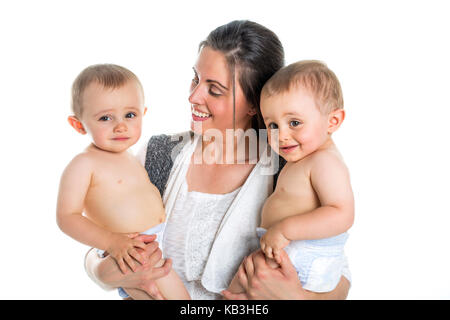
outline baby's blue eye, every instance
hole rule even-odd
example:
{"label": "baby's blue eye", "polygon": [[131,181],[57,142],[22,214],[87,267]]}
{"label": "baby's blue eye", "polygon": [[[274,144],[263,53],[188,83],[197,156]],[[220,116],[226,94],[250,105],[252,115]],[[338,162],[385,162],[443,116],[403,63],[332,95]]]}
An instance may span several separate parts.
{"label": "baby's blue eye", "polygon": [[294,121],[290,121],[290,126],[295,127],[301,124],[301,122],[296,120],[292,120]]}
{"label": "baby's blue eye", "polygon": [[102,121],[106,121],[111,120],[111,117],[110,116],[106,116],[106,115],[101,117],[97,120]]}
{"label": "baby's blue eye", "polygon": [[125,117],[128,118],[132,118],[136,117],[136,114],[132,112],[128,113],[127,113]]}
{"label": "baby's blue eye", "polygon": [[278,128],[277,124],[273,123],[270,123],[268,126],[269,129],[277,129]]}

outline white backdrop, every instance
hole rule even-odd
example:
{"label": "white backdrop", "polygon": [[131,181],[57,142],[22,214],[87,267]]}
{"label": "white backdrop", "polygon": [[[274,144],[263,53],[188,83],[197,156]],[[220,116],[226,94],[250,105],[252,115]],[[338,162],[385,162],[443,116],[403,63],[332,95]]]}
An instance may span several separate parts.
{"label": "white backdrop", "polygon": [[449,209],[448,198],[450,179],[448,145],[450,51],[448,37],[450,26],[446,1],[219,1],[4,1],[0,2],[0,101],[2,113],[1,202],[0,244],[1,248],[0,299],[119,299],[115,292],[105,292],[89,280],[83,269],[83,260],[87,247],[72,240],[59,230],[55,221],[56,198],[60,174],[70,159],[88,143],[87,138],[78,135],[68,124],[70,86],[76,75],[86,66],[95,63],[115,63],[128,67],[140,77],[145,89],[148,112],[144,120],[145,131],[141,143],[152,134],[177,132],[189,129],[190,111],[187,96],[198,45],[213,28],[236,19],[250,19],[266,26],[278,34],[285,48],[287,64],[302,59],[319,59],[325,61],[336,73],[342,82],[347,118],[334,137],[350,168],[356,201],[356,218],[346,250],[353,276],[349,299],[450,299]]}

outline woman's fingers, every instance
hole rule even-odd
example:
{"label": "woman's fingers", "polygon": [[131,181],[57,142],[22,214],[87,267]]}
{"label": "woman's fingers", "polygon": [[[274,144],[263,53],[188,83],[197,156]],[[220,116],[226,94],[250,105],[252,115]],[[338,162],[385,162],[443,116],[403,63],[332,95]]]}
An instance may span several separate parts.
{"label": "woman's fingers", "polygon": [[165,276],[169,273],[172,268],[172,260],[170,259],[166,259],[164,263],[161,267],[157,267],[152,269],[152,275],[153,279],[157,279]]}
{"label": "woman's fingers", "polygon": [[[244,266],[244,262],[239,266],[237,274],[240,285],[246,290],[247,290],[248,286],[248,279]],[[244,260],[245,262],[245,259]]]}
{"label": "woman's fingers", "polygon": [[124,259],[117,259],[117,262],[119,266],[119,268],[123,274],[127,274],[127,268],[123,260]]}
{"label": "woman's fingers", "polygon": [[146,264],[145,263],[145,257],[139,253],[136,249],[133,249],[129,250],[129,255],[136,260],[142,265]]}
{"label": "woman's fingers", "polygon": [[284,249],[280,250],[280,262],[278,262],[280,266],[281,270],[281,271],[286,277],[293,276],[297,276],[297,272],[295,268],[289,258],[289,257],[285,251]]}
{"label": "woman's fingers", "polygon": [[158,262],[162,259],[162,253],[158,246],[158,244],[155,240],[155,242],[149,243],[146,248],[145,251],[146,256],[148,256],[148,265],[152,267]]}
{"label": "woman's fingers", "polygon": [[226,300],[248,300],[248,299],[245,293],[231,293],[231,292],[227,290],[223,290],[225,291],[222,291],[222,294]]}
{"label": "woman's fingers", "polygon": [[156,235],[152,234],[153,235],[149,235],[141,234],[137,236],[133,239],[140,241],[145,242],[143,243],[148,243],[152,242],[156,240]]}
{"label": "woman's fingers", "polygon": [[132,256],[126,255],[124,258],[125,261],[132,271],[135,272],[136,270],[136,265],[134,261],[131,257]]}
{"label": "woman's fingers", "polygon": [[140,248],[145,250],[146,246],[146,244],[142,241],[136,240],[135,238],[132,243],[134,247]]}
{"label": "woman's fingers", "polygon": [[250,255],[244,259],[244,266],[247,277],[248,278],[249,278],[253,277],[254,273],[254,267],[252,255]]}
{"label": "woman's fingers", "polygon": [[252,281],[255,272],[255,268],[253,264],[252,256],[250,255],[244,259],[244,262],[242,263],[243,267],[242,266],[243,270],[239,275],[239,282],[246,292],[248,292],[248,291],[250,284],[253,280]]}

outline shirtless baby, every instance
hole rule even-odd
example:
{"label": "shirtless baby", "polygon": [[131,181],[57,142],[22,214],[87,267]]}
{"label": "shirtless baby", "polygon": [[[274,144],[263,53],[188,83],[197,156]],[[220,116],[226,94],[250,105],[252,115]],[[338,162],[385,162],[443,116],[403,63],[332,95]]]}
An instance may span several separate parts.
{"label": "shirtless baby", "polygon": [[[105,251],[116,260],[122,273],[126,273],[128,268],[135,271],[137,262],[144,265],[147,261],[137,248],[145,249],[145,243],[134,238],[140,233],[161,235],[164,226],[165,212],[159,191],[150,181],[146,171],[136,158],[127,149],[137,142],[141,134],[142,118],[146,111],[142,87],[138,79],[131,71],[117,65],[105,64],[91,66],[82,71],[74,82],[72,89],[72,110],[74,114],[68,118],[69,123],[78,133],[91,135],[92,143],[70,162],[62,174],[57,205],[57,223],[61,230],[74,239],[84,244]],[[189,299],[189,295],[177,274],[172,269],[168,275],[156,281],[160,293],[167,299]],[[157,266],[161,266],[165,262],[161,260]],[[143,291],[139,296],[145,296]]]}
{"label": "shirtless baby", "polygon": [[[256,230],[260,239],[261,249],[272,267],[276,268],[281,261],[280,252],[284,249],[295,267],[304,289],[315,292],[328,292],[333,290],[339,282],[346,264],[344,245],[348,236],[346,232],[353,224],[354,216],[354,200],[348,170],[331,136],[340,126],[345,117],[341,87],[335,74],[324,64],[318,61],[301,61],[282,68],[264,86],[261,96],[261,111],[267,128],[271,147],[281,155],[287,162],[280,173],[275,190],[265,203],[261,214],[261,227]],[[233,293],[239,293],[243,290],[236,275],[228,289]]]}

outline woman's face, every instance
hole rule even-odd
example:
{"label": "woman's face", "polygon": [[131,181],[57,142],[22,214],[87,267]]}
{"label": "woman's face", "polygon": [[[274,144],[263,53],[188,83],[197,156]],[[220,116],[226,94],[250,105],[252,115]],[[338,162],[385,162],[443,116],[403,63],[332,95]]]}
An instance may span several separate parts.
{"label": "woman's face", "polygon": [[[192,118],[191,129],[198,134],[208,135],[207,130],[212,129],[220,130],[224,135],[227,129],[233,129],[233,87],[231,75],[224,55],[220,52],[207,47],[203,47],[200,52],[194,68],[194,76],[191,83],[189,101],[191,105]],[[235,80],[235,87],[236,129],[247,129],[251,127],[251,119],[256,113],[255,111],[246,100],[238,81],[238,71],[236,71]]]}

